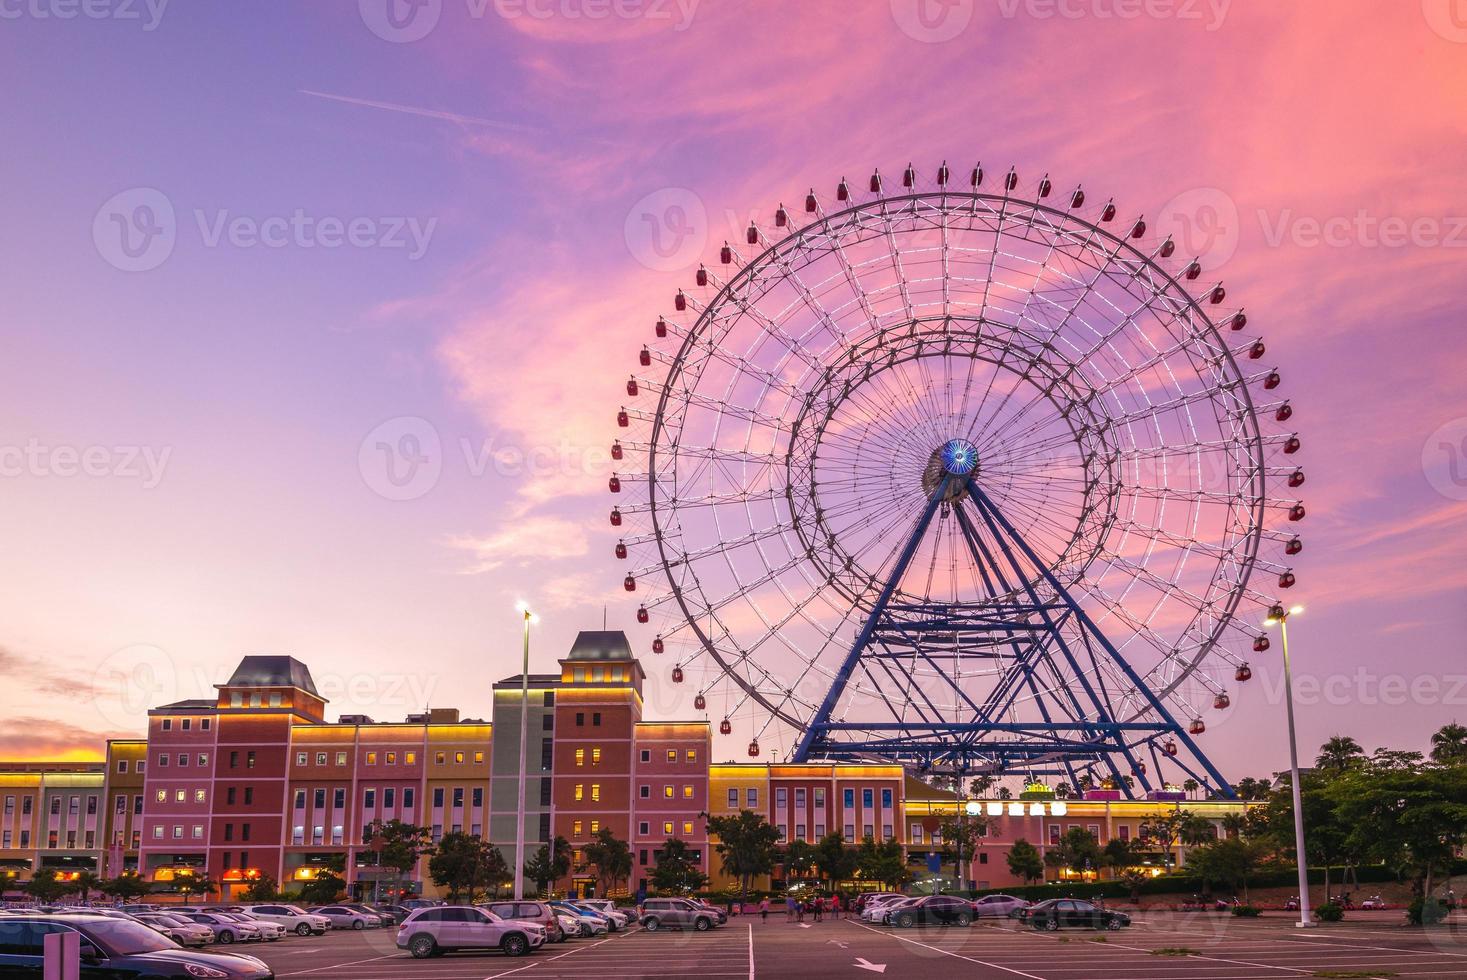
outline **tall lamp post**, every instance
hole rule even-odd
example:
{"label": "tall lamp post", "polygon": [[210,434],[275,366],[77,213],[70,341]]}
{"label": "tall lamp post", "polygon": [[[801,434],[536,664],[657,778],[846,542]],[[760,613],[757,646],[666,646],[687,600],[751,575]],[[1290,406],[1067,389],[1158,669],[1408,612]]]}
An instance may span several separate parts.
{"label": "tall lamp post", "polygon": [[1286,609],[1280,604],[1274,604],[1264,624],[1267,628],[1276,625],[1280,628],[1284,672],[1289,741],[1292,798],[1293,804],[1297,857],[1300,920],[1295,927],[1306,928],[1314,926],[1311,916],[1300,776],[1298,761],[1292,688],[1292,675],[1288,641],[1287,622],[1290,616],[1303,612],[1303,607],[1297,605]]}
{"label": "tall lamp post", "polygon": [[515,837],[515,856],[513,884],[513,897],[517,900],[522,899],[524,886],[526,791],[526,755],[527,751],[529,690],[528,680],[529,674],[530,625],[538,622],[538,618],[524,601],[520,601],[515,605],[523,620],[523,662],[521,680],[521,710],[519,744],[518,796]]}

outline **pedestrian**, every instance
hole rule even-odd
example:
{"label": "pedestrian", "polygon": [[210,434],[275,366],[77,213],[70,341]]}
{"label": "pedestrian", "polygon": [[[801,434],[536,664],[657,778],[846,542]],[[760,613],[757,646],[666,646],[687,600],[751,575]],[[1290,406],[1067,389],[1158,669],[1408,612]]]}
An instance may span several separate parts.
{"label": "pedestrian", "polygon": [[813,900],[813,917],[815,922],[821,922],[823,917],[824,905],[824,897],[817,895]]}
{"label": "pedestrian", "polygon": [[832,895],[831,905],[834,918],[838,920],[840,919],[842,908],[842,898],[839,892]]}
{"label": "pedestrian", "polygon": [[770,903],[767,895],[760,900],[759,909],[762,923],[767,921]]}
{"label": "pedestrian", "polygon": [[797,901],[793,895],[789,895],[786,899],[787,922],[792,922],[796,920],[797,912]]}
{"label": "pedestrian", "polygon": [[803,899],[796,902],[796,919],[797,923],[803,923],[806,910],[806,903]]}

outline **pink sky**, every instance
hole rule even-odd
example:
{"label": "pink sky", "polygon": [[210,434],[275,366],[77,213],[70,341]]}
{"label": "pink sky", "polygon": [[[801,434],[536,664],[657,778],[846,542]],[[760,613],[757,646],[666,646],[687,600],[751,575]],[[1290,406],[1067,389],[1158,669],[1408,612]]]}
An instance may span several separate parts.
{"label": "pink sky", "polygon": [[[156,21],[25,16],[0,33],[5,154],[0,446],[6,447],[0,573],[0,755],[53,756],[94,748],[104,733],[140,733],[147,704],[204,693],[246,653],[291,653],[309,663],[336,709],[396,718],[429,702],[487,714],[491,682],[518,669],[517,597],[541,608],[536,665],[544,669],[581,628],[627,627],[643,651],[611,552],[605,458],[626,376],[675,290],[751,219],[846,176],[975,163],[1085,188],[1200,250],[1268,342],[1304,441],[1309,514],[1296,594],[1311,607],[1293,633],[1299,670],[1324,686],[1299,709],[1302,745],[1347,731],[1367,745],[1419,746],[1440,723],[1467,717],[1467,555],[1467,298],[1467,13],[1460,3],[1128,3],[1111,0],[597,3],[593,0],[429,4],[394,29],[381,15],[386,0],[228,9],[166,4]],[[1265,663],[1229,714],[1210,720],[1205,749],[1232,775],[1284,765],[1276,667]],[[171,207],[171,251],[121,252],[111,218]],[[650,663],[649,714],[691,716],[691,696]],[[92,474],[70,474],[63,447],[90,450]],[[359,243],[329,247],[331,221],[358,226]],[[652,231],[641,214],[688,216]],[[410,472],[401,453],[429,460]]]}

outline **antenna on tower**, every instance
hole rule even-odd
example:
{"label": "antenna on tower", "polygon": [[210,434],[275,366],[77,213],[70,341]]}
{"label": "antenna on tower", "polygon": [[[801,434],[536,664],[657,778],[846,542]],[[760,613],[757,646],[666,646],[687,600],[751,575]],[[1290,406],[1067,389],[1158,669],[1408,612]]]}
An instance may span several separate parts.
{"label": "antenna on tower", "polygon": [[607,630],[607,606],[603,603],[603,632]]}

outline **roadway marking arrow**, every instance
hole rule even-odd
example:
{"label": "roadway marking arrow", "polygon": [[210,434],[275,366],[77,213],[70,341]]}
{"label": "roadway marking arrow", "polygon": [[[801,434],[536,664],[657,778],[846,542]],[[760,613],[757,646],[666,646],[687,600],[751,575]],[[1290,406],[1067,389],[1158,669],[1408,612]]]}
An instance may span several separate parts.
{"label": "roadway marking arrow", "polygon": [[848,943],[843,942],[831,939],[833,940],[827,940],[827,944],[834,944],[843,949],[848,947]]}
{"label": "roadway marking arrow", "polygon": [[874,964],[862,957],[857,957],[856,961],[854,965],[858,968],[869,971],[879,973],[884,973],[886,969],[886,964]]}
{"label": "roadway marking arrow", "polygon": [[808,923],[801,923],[800,926],[802,928],[812,928],[812,925]]}

